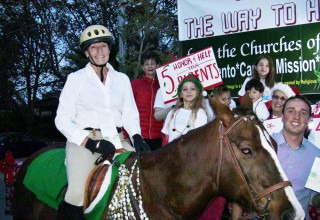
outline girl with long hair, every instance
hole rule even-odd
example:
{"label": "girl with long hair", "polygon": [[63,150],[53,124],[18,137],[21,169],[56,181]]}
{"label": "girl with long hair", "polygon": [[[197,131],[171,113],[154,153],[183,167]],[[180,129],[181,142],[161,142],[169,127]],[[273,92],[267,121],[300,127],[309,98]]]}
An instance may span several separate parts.
{"label": "girl with long hair", "polygon": [[178,100],[176,106],[169,112],[167,116],[163,127],[162,132],[165,136],[164,140],[164,144],[173,140],[185,134],[189,131],[205,124],[208,122],[207,114],[206,114],[204,98],[202,94],[203,90],[203,87],[199,79],[193,74],[188,74],[180,83],[178,87]]}
{"label": "girl with long hair", "polygon": [[264,90],[263,95],[262,97],[264,101],[268,101],[272,99],[271,96],[271,89],[274,87],[275,83],[275,79],[276,73],[273,61],[271,57],[267,55],[261,55],[255,60],[254,67],[254,71],[253,76],[249,77],[246,78],[241,88],[238,93],[240,101],[241,102],[242,101],[242,97],[244,96],[246,92],[245,88],[248,81],[253,78],[254,79],[258,79],[264,86]]}

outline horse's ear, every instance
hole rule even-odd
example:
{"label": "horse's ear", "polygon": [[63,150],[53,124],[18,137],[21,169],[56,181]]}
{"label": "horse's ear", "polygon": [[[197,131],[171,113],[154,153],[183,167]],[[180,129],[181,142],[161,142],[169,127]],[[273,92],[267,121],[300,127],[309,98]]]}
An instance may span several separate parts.
{"label": "horse's ear", "polygon": [[242,99],[241,107],[247,108],[248,109],[252,109],[253,107],[253,103],[251,99],[252,98],[250,98],[248,93],[245,93],[245,94]]}
{"label": "horse's ear", "polygon": [[219,101],[218,99],[209,96],[208,98],[212,108],[213,109],[216,116],[224,125],[226,127],[230,127],[234,120],[234,115],[230,109]]}

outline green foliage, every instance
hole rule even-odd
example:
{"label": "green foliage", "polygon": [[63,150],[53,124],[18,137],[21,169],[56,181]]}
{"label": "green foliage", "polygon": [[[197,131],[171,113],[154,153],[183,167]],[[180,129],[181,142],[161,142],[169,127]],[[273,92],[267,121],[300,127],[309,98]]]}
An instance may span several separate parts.
{"label": "green foliage", "polygon": [[123,26],[119,31],[125,43],[126,54],[121,64],[124,72],[130,72],[130,77],[134,79],[140,76],[141,73],[140,60],[143,53],[149,50],[157,51],[163,54],[160,56],[163,58],[170,53],[176,54],[179,48],[175,41],[177,41],[177,26],[176,5],[173,3],[165,1],[151,1],[145,0],[143,1],[128,1],[124,8],[124,11],[119,15],[124,18],[125,22]]}
{"label": "green foliage", "polygon": [[[139,77],[141,73],[140,60],[143,53],[148,50],[156,50],[165,62],[168,53],[177,54],[179,50],[177,39],[177,29],[176,2],[161,0],[145,0],[141,1],[129,0],[123,6],[123,13],[118,1],[83,0],[79,1],[56,0],[44,1],[40,0],[26,1],[10,1],[0,0],[0,101],[5,102],[1,105],[0,110],[6,109],[22,116],[23,125],[27,130],[34,124],[35,101],[59,93],[63,86],[68,75],[86,65],[87,60],[79,48],[79,35],[88,26],[94,24],[102,24],[109,28],[115,39],[115,45],[111,48],[110,62],[116,69],[125,72],[132,79]],[[124,57],[119,57],[119,39],[124,41]],[[123,26],[119,25],[119,17],[124,19]]]}

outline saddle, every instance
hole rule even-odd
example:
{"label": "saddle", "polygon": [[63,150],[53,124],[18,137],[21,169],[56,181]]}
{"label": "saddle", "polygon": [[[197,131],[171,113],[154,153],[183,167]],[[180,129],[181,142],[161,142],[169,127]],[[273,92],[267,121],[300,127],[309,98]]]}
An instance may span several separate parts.
{"label": "saddle", "polygon": [[[111,165],[109,164],[99,163],[91,172],[87,179],[85,190],[84,203],[83,205],[84,209],[88,208],[92,202],[96,197],[98,194],[109,168]],[[115,154],[120,154],[126,152],[126,150],[124,149],[117,149]]]}

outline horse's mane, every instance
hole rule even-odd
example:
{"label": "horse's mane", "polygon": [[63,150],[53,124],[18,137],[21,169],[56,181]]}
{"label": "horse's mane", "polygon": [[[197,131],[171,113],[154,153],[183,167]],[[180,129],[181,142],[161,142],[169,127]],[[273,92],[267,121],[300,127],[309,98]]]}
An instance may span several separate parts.
{"label": "horse's mane", "polygon": [[232,110],[233,112],[234,113],[241,116],[248,115],[254,115],[254,112],[250,109],[246,107],[242,106],[238,106],[240,107],[235,108]]}
{"label": "horse's mane", "polygon": [[247,107],[243,106],[239,106],[239,107],[233,109],[232,112],[236,115],[243,116],[254,115],[257,122],[257,125],[263,130],[265,130],[263,123],[259,120],[255,113],[250,109],[252,108],[248,109]]}

